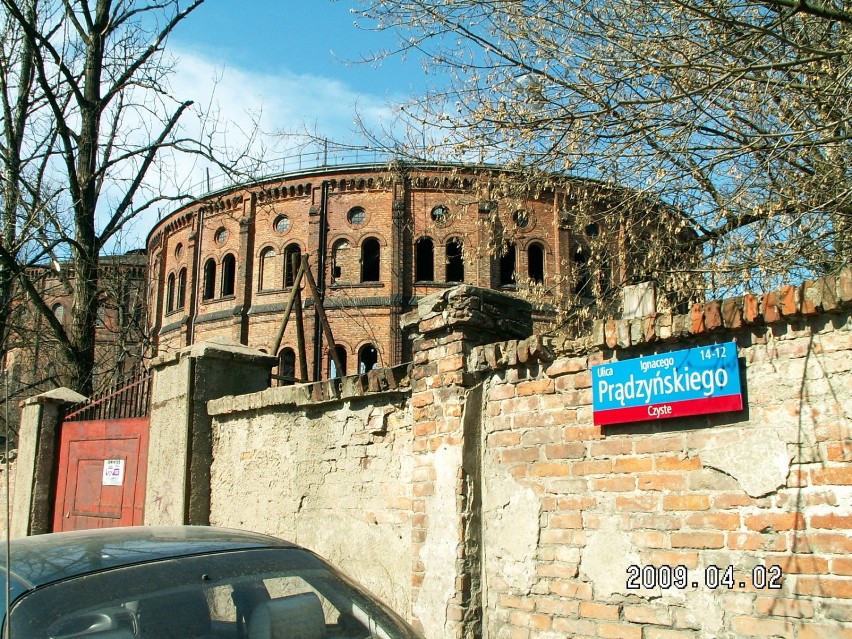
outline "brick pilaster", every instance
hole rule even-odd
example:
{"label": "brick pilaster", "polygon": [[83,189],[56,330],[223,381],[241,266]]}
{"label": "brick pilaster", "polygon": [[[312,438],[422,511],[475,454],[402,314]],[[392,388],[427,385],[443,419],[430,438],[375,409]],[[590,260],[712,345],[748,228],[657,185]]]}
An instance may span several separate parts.
{"label": "brick pilaster", "polygon": [[[467,361],[473,347],[509,336],[525,337],[532,332],[531,307],[527,302],[487,289],[463,285],[425,297],[419,303],[412,375],[414,518],[413,530],[412,605],[415,621],[428,637],[481,637],[481,568],[479,472],[480,460],[479,431],[482,403],[477,376],[469,371]],[[446,603],[446,614],[435,615],[435,602],[452,592]]]}

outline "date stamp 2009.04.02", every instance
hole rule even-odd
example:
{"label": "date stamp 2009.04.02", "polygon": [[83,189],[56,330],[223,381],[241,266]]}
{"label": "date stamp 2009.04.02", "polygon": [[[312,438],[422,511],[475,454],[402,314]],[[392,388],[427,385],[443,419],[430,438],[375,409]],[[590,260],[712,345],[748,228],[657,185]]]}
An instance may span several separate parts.
{"label": "date stamp 2009.04.02", "polygon": [[701,571],[691,571],[684,565],[664,565],[659,566],[649,565],[644,566],[632,565],[628,566],[626,588],[630,590],[672,589],[683,589],[704,587],[713,590],[721,588],[734,589],[781,589],[783,580],[782,568],[777,565],[755,565],[750,571],[735,571],[734,566],[720,567],[710,564]]}

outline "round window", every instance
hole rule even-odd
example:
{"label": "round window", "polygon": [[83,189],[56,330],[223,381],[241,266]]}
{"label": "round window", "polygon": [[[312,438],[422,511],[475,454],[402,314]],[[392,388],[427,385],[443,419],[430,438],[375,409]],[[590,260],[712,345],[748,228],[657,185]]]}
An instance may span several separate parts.
{"label": "round window", "polygon": [[183,252],[184,248],[182,243],[178,243],[176,247],[175,248],[174,254],[176,259],[181,259]]}
{"label": "round window", "polygon": [[354,207],[348,212],[347,217],[347,221],[354,226],[358,226],[363,225],[366,221],[366,214],[365,210],[361,207]]}
{"label": "round window", "polygon": [[276,231],[280,233],[285,233],[289,230],[290,226],[290,221],[287,215],[280,215],[275,218],[273,226]]}
{"label": "round window", "polygon": [[595,237],[599,235],[599,227],[597,223],[591,223],[585,226],[585,232],[588,237]]}
{"label": "round window", "polygon": [[443,224],[448,222],[450,217],[450,212],[448,207],[444,205],[438,205],[432,209],[431,214],[431,219],[438,224]]}
{"label": "round window", "polygon": [[523,229],[528,227],[530,223],[530,217],[527,211],[521,210],[516,210],[513,214],[513,221],[516,227]]}
{"label": "round window", "polygon": [[227,241],[228,237],[228,231],[223,227],[217,230],[215,234],[215,241],[219,244],[223,244]]}

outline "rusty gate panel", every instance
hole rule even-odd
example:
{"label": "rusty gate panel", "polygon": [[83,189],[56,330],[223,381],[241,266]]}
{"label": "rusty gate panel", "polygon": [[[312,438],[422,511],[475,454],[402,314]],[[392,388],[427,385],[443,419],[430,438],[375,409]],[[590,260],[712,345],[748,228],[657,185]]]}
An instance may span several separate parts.
{"label": "rusty gate panel", "polygon": [[143,524],[148,442],[148,418],[130,418],[122,420],[79,421],[63,424],[60,441],[59,466],[53,527],[53,532],[95,528],[137,525]]}
{"label": "rusty gate panel", "polygon": [[142,373],[125,385],[73,407],[61,425],[53,522],[53,532],[84,529],[137,525],[143,525],[148,449],[148,411],[150,376]]}

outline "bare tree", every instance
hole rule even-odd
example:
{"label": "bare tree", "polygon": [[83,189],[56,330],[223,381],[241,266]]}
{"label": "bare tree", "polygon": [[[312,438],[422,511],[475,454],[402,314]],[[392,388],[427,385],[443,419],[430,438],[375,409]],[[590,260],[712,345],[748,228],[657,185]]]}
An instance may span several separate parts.
{"label": "bare tree", "polygon": [[[780,279],[832,272],[852,259],[852,111],[852,12],[847,0],[621,0],[363,0],[363,27],[397,31],[400,49],[375,55],[421,55],[441,76],[434,90],[401,106],[414,126],[436,140],[432,149],[457,158],[487,158],[519,169],[536,178],[566,172],[626,187],[637,204],[656,200],[681,217],[679,223],[701,261],[711,295],[749,286],[770,286]],[[646,241],[639,251],[648,271],[672,269],[666,244]],[[656,215],[659,207],[636,206],[630,215]]]}
{"label": "bare tree", "polygon": [[[0,73],[3,126],[2,240],[0,247],[0,327],[6,334],[8,310],[13,306],[12,292],[15,285],[26,294],[30,306],[48,326],[71,372],[66,383],[86,395],[92,390],[95,359],[95,331],[98,320],[100,256],[106,244],[118,236],[130,220],[151,207],[185,195],[164,189],[161,162],[176,150],[212,155],[212,149],[199,141],[183,138],[179,122],[192,103],[171,97],[167,81],[172,64],[164,49],[168,37],[204,0],[0,0],[0,18],[4,27]],[[55,315],[29,266],[46,262],[57,266],[57,276],[74,301],[65,321]]]}

